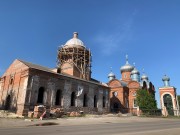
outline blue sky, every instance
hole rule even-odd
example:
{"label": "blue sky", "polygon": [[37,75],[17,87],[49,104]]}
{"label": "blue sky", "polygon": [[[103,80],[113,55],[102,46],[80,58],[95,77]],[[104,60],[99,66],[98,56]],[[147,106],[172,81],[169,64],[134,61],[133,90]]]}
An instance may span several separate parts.
{"label": "blue sky", "polygon": [[179,62],[180,54],[180,0],[0,0],[0,75],[2,75],[15,58],[19,58],[34,63],[53,68],[56,64],[57,50],[58,46],[65,44],[66,41],[72,38],[72,33],[76,31],[79,33],[79,37],[87,47],[91,49],[93,55],[92,72],[93,77],[103,82],[107,82],[108,80],[107,76],[110,71],[111,66],[118,79],[120,79],[120,67],[125,64],[125,55],[128,54],[130,64],[136,63],[137,69],[142,73],[143,67],[149,78],[155,86],[156,90],[156,98],[159,103],[159,93],[158,88],[163,86],[162,78],[165,73],[171,78],[170,85],[177,87],[177,93],[180,94],[180,84],[179,80],[180,74],[180,60]]}

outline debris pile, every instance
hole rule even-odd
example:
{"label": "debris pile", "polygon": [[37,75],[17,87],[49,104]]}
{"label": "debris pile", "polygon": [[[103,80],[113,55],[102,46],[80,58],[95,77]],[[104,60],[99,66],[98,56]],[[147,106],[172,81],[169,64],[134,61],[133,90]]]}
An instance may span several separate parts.
{"label": "debris pile", "polygon": [[78,117],[82,115],[78,112],[72,111],[74,112],[70,112],[69,115],[71,117]]}
{"label": "debris pile", "polygon": [[50,116],[53,117],[59,118],[63,116],[64,115],[64,111],[63,108],[51,108],[50,112]]}
{"label": "debris pile", "polygon": [[[42,114],[46,111],[46,107],[42,105],[38,105],[40,106],[36,106],[34,107],[33,118],[40,118]],[[30,114],[32,115],[31,112]],[[29,113],[28,114],[29,116]]]}

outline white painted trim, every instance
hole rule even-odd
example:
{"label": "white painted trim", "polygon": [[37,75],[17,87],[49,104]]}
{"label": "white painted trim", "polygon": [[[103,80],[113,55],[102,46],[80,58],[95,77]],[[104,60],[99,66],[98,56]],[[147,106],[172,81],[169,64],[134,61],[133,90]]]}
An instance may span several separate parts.
{"label": "white painted trim", "polygon": [[162,91],[174,91],[174,89],[166,89],[164,90],[159,90]]}
{"label": "white painted trim", "polygon": [[159,89],[165,89],[174,88],[176,87],[170,86],[168,87],[159,87]]}
{"label": "white painted trim", "polygon": [[163,97],[166,93],[167,94],[171,95],[171,97],[173,105],[173,109],[176,109],[174,99],[175,98],[171,93],[167,92],[166,92],[162,94],[161,97],[161,108],[165,107],[164,106],[164,102]]}

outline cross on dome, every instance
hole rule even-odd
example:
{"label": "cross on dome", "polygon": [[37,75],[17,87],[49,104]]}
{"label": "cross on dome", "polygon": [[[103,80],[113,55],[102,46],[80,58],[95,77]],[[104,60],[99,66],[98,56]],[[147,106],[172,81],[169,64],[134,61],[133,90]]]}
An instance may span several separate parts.
{"label": "cross on dome", "polygon": [[129,64],[128,59],[128,55],[126,53],[126,64]]}

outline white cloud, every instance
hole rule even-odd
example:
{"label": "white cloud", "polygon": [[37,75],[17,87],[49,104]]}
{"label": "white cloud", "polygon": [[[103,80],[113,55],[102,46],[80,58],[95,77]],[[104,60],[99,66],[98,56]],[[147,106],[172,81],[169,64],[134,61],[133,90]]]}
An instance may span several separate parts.
{"label": "white cloud", "polygon": [[121,50],[125,47],[127,47],[127,43],[132,40],[133,36],[132,25],[133,27],[133,19],[137,11],[134,11],[131,16],[126,20],[123,22],[120,21],[122,19],[118,19],[119,21],[117,21],[116,25],[114,25],[113,29],[109,31],[102,31],[96,35],[95,40],[95,41],[98,45],[102,51],[100,52],[103,53],[105,55],[109,55],[113,53],[117,50]]}

